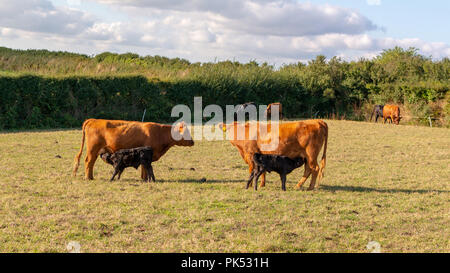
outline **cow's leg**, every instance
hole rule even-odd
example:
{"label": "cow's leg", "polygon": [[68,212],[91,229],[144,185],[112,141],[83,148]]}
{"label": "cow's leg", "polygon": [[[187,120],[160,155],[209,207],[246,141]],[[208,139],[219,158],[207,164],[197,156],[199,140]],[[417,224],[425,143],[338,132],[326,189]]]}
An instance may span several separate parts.
{"label": "cow's leg", "polygon": [[96,161],[98,156],[98,152],[100,151],[100,147],[98,146],[89,147],[89,145],[88,144],[87,150],[87,154],[85,160],[85,178],[89,180],[93,180],[94,179],[93,172],[94,165]]}
{"label": "cow's leg", "polygon": [[319,171],[319,166],[316,159],[312,161],[308,161],[310,162],[310,167],[312,175],[312,176],[311,180],[310,185],[307,190],[309,191],[314,190],[315,186]]}
{"label": "cow's leg", "polygon": [[282,190],[285,191],[286,191],[286,174],[280,174],[280,176],[282,184]]}
{"label": "cow's leg", "polygon": [[296,186],[297,189],[300,189],[303,185],[305,182],[309,177],[311,173],[311,169],[308,163],[306,163],[305,166],[305,168],[303,176],[300,180]]}
{"label": "cow's leg", "polygon": [[266,172],[262,173],[262,178],[260,183],[260,187],[265,187],[266,177]]}

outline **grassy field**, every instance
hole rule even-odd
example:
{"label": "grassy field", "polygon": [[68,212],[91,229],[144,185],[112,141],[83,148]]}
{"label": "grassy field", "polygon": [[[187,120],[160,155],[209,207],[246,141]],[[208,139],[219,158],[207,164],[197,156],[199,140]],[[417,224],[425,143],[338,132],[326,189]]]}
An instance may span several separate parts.
{"label": "grassy field", "polygon": [[82,252],[370,252],[366,247],[370,241],[380,242],[382,252],[450,252],[450,129],[387,125],[341,121],[327,121],[329,128],[328,163],[320,189],[312,192],[293,189],[303,173],[303,168],[288,175],[287,192],[281,192],[279,176],[269,173],[267,187],[259,190],[245,190],[245,182],[248,176],[247,167],[234,147],[227,141],[198,141],[192,148],[174,147],[154,166],[156,178],[163,183],[141,183],[134,168],[126,170],[121,181],[108,183],[112,168],[98,160],[94,170],[95,181],[82,180],[83,163],[76,178],[71,177],[72,162],[81,142],[81,130],[12,133],[0,134],[0,252],[66,252],[67,243],[74,240],[80,243]]}

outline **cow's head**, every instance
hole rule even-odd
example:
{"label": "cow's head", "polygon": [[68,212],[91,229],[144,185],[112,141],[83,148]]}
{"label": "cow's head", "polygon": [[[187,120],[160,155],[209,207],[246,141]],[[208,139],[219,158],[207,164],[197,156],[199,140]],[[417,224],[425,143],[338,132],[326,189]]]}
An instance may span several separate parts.
{"label": "cow's head", "polygon": [[257,135],[258,123],[256,122],[238,123],[240,122],[233,122],[228,124],[220,123],[218,125],[219,129],[223,131],[226,135],[226,139],[232,141],[242,141],[255,140],[257,139]]}
{"label": "cow's head", "polygon": [[188,127],[185,122],[180,122],[178,123],[172,127],[172,137],[175,141],[175,145],[182,146],[193,146],[194,144],[194,140],[193,142],[192,137],[188,128]]}
{"label": "cow's head", "polygon": [[399,123],[402,118],[402,116],[394,116],[394,121],[393,122],[397,125],[399,125]]}
{"label": "cow's head", "polygon": [[218,124],[219,129],[223,131],[227,135],[227,139],[231,140],[236,139],[236,132],[235,128],[239,128],[243,126],[244,125],[237,123],[239,122],[234,122],[229,124],[221,123]]}

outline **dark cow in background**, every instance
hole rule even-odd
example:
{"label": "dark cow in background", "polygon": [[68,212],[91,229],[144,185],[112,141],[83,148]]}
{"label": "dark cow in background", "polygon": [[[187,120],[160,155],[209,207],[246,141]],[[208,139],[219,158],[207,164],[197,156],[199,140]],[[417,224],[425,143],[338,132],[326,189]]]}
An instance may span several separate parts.
{"label": "dark cow in background", "polygon": [[125,168],[129,167],[133,167],[136,169],[140,166],[147,171],[148,177],[149,178],[143,179],[151,181],[152,178],[156,183],[156,181],[151,164],[152,163],[153,151],[151,147],[141,147],[130,149],[121,149],[114,153],[107,147],[100,150],[99,154],[101,159],[114,167],[114,172],[111,178],[112,182],[117,174],[119,179]]}
{"label": "dark cow in background", "polygon": [[383,110],[384,106],[382,105],[375,105],[370,119],[371,122],[373,117],[375,114],[375,122],[379,121],[378,120],[378,118],[382,118],[383,116]]}
{"label": "dark cow in background", "polygon": [[255,106],[256,110],[258,109],[256,104],[253,102],[246,102],[248,103],[241,104],[237,106],[236,111],[234,114],[234,121],[238,121],[238,120],[239,113],[244,113],[244,118],[243,122],[244,121],[246,120],[245,113],[246,108],[252,105]]}
{"label": "dark cow in background", "polygon": [[398,106],[396,105],[385,105],[383,108],[383,115],[384,123],[386,123],[386,120],[390,119],[390,123],[394,123],[398,126],[401,119],[400,110]]}
{"label": "dark cow in background", "polygon": [[278,102],[277,103],[273,103],[269,104],[265,112],[265,116],[267,120],[271,119],[272,113],[272,107],[274,106],[278,106],[279,108],[279,119],[280,121],[283,117],[282,110],[282,104]]}
{"label": "dark cow in background", "polygon": [[253,154],[253,161],[254,167],[250,175],[246,188],[248,189],[254,178],[256,180],[254,184],[256,190],[257,190],[258,180],[261,175],[266,172],[276,171],[280,176],[282,184],[282,190],[286,192],[286,178],[287,174],[291,173],[295,169],[301,167],[305,162],[304,158],[300,157],[293,159],[285,156],[275,155],[268,155],[257,153]]}

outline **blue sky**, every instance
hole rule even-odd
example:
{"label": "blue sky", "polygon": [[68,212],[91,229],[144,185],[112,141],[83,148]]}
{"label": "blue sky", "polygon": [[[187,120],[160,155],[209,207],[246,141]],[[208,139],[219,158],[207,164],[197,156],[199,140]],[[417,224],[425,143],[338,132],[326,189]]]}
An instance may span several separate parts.
{"label": "blue sky", "polygon": [[380,37],[384,35],[397,38],[408,38],[415,37],[430,41],[438,41],[450,43],[450,1],[446,0],[381,0],[381,5],[369,5],[365,0],[333,0],[323,1],[316,0],[311,2],[324,4],[327,3],[355,9],[359,11],[377,24],[386,27],[386,33],[379,33]]}
{"label": "blue sky", "polygon": [[418,48],[421,53],[438,59],[450,56],[450,1],[442,0],[421,1],[417,0],[323,0],[300,1],[290,0],[198,0],[194,1],[176,0],[20,0],[16,1],[0,0],[0,46],[19,48],[40,48],[78,52],[88,54],[97,54],[104,51],[122,52],[134,52],[144,55],[160,55],[185,58],[194,61],[208,61],[232,59],[244,62],[251,60],[266,61],[272,64],[290,63],[309,60],[320,53],[328,57],[337,56],[349,60],[374,57],[384,49],[396,46]]}

